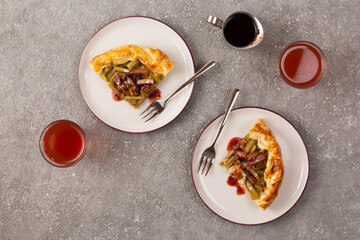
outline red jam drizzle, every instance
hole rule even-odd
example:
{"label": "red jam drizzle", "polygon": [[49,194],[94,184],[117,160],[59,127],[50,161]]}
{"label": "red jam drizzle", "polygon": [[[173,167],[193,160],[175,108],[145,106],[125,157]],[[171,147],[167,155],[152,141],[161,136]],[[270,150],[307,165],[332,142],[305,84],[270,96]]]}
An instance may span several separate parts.
{"label": "red jam drizzle", "polygon": [[244,192],[242,188],[240,186],[237,181],[233,176],[229,176],[227,182],[227,183],[229,186],[233,186],[237,188],[237,195],[241,195],[245,193]]}
{"label": "red jam drizzle", "polygon": [[232,138],[229,142],[227,147],[227,151],[231,151],[237,144],[241,139],[240,137],[236,137]]}
{"label": "red jam drizzle", "polygon": [[237,180],[232,176],[229,176],[227,182],[229,186],[237,186],[238,184]]}
{"label": "red jam drizzle", "polygon": [[160,90],[159,89],[155,89],[149,97],[149,99],[150,103],[151,103],[162,98],[161,95],[162,94]]}
{"label": "red jam drizzle", "polygon": [[122,100],[118,94],[116,94],[113,90],[112,92],[112,97],[114,101],[121,101]]}

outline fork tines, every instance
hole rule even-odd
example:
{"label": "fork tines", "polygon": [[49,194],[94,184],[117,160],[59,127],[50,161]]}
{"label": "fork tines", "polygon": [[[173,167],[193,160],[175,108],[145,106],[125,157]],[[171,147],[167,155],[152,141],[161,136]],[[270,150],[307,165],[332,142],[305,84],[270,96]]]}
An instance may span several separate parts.
{"label": "fork tines", "polygon": [[146,114],[141,118],[144,119],[147,117],[149,117],[144,121],[146,122],[150,120],[154,117],[159,114],[157,110],[156,111],[156,107],[153,102],[152,104],[149,105],[140,115],[140,116],[144,114]]}
{"label": "fork tines", "polygon": [[[202,165],[203,164],[203,168],[202,169],[201,174],[203,174],[206,167],[206,165],[207,167],[208,165],[207,170],[205,174],[206,177],[214,161],[214,158],[211,158],[206,156],[202,156],[201,160],[200,158],[200,164],[199,162],[198,172],[197,170],[198,174],[200,170]],[[203,163],[204,162],[204,165]]]}

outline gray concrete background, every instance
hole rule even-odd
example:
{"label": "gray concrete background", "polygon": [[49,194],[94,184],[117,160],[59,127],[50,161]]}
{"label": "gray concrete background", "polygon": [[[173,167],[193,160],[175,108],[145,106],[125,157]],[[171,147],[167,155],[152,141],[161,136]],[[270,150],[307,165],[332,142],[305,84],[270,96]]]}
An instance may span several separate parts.
{"label": "gray concrete background", "polygon": [[[359,1],[319,1],[315,0],[263,1],[175,1],[21,1],[1,0],[0,5],[0,104],[0,239],[255,239],[360,239],[360,162],[359,137],[360,61]],[[310,164],[310,176],[304,195],[292,210],[276,221],[261,226],[241,226],[226,221],[213,214],[197,196],[191,180],[190,163],[193,148],[200,133],[211,120],[223,112],[234,86],[243,90],[234,107],[257,106],[276,111],[293,123],[303,137],[309,152]],[[219,63],[216,71],[199,81],[185,111],[171,124],[154,132],[143,134],[122,133],[106,126],[91,115],[80,94],[77,76],[79,58],[86,43],[95,32],[110,21],[129,15],[142,15],[159,19],[174,28],[187,42],[193,54],[197,69],[212,58]],[[43,128],[51,121],[64,118],[75,121],[89,133],[91,144],[86,156],[80,163],[70,168],[62,169],[51,166],[43,160],[38,148],[38,139]],[[295,40],[311,40],[323,49],[329,65],[324,79],[315,86],[304,90],[292,88],[281,80],[278,71],[278,59],[282,49]],[[246,10],[258,17],[265,29],[265,39],[258,47],[245,51],[237,51],[227,46],[216,29],[204,21],[209,13],[223,18],[235,10]],[[210,103],[212,108],[204,108]]]}

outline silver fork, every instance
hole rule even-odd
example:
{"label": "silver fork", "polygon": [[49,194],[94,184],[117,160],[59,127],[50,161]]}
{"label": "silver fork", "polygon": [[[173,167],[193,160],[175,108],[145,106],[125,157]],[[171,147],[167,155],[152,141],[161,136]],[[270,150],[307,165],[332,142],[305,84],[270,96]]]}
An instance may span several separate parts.
{"label": "silver fork", "polygon": [[148,117],[145,121],[146,122],[150,120],[161,113],[163,111],[168,100],[185,87],[191,83],[197,78],[215,65],[215,61],[210,61],[198,71],[187,81],[182,85],[168,97],[164,99],[158,100],[155,101],[148,106],[140,115],[146,114],[141,118],[144,119]]}
{"label": "silver fork", "polygon": [[207,165],[208,165],[207,171],[206,171],[205,175],[206,177],[208,173],[214,162],[216,153],[214,147],[217,140],[224,127],[232,108],[239,93],[239,89],[235,88],[231,97],[230,102],[225,113],[222,121],[220,125],[220,127],[213,143],[209,148],[205,149],[200,159],[200,161],[197,172],[199,173],[200,170],[203,163],[203,168],[201,172],[202,175],[204,171]]}

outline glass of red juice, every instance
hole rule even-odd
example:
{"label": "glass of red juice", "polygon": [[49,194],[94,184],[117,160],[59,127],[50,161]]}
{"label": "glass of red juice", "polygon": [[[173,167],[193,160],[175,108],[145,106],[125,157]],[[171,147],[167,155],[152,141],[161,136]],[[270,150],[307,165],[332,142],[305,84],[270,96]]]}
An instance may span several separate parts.
{"label": "glass of red juice", "polygon": [[73,165],[79,161],[83,156],[85,152],[86,146],[86,135],[80,126],[73,122],[68,120],[60,120],[53,122],[46,127],[42,133],[39,142],[41,154],[42,154],[46,161],[55,166],[60,167],[68,167]]}
{"label": "glass of red juice", "polygon": [[325,72],[326,68],[326,62],[325,57],[320,48],[314,44],[310,42],[306,41],[299,41],[291,44],[286,47],[282,54],[280,58],[279,67],[280,73],[282,77],[286,82],[292,86],[299,88],[306,88],[315,85],[323,76]]}

